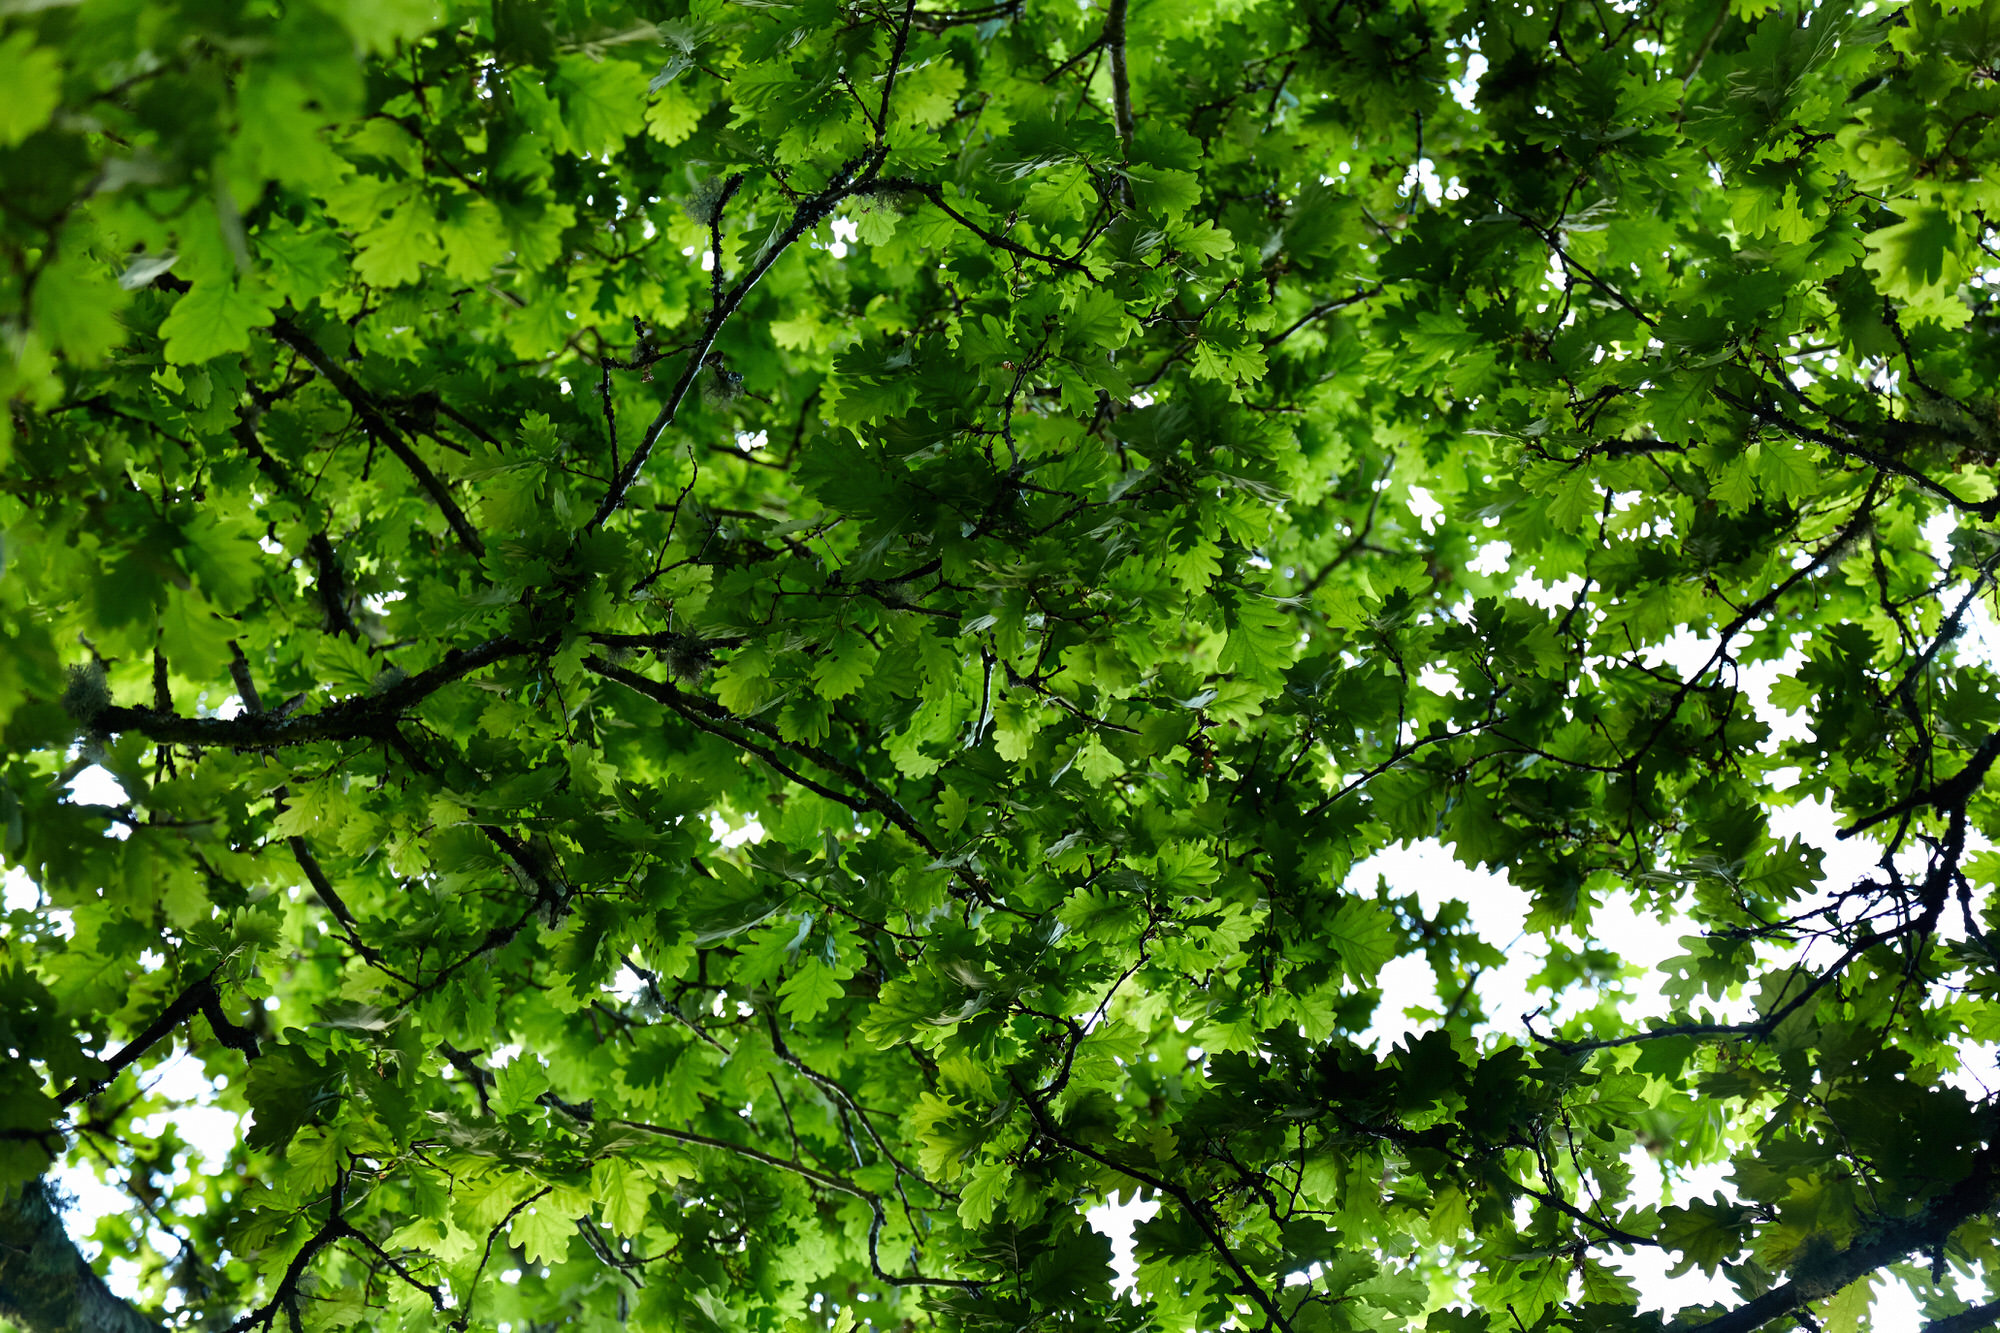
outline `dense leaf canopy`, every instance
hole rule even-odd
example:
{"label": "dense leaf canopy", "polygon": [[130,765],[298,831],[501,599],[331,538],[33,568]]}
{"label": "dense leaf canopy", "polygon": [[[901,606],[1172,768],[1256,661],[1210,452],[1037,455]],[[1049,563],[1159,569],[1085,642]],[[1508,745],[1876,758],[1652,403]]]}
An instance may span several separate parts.
{"label": "dense leaf canopy", "polygon": [[[1973,1075],[2000,1022],[1993,894],[2000,675],[1965,643],[2000,574],[2000,275],[1994,274],[2000,3],[1713,0],[966,0],[10,0],[0,32],[0,853],[11,868],[0,985],[0,1309],[26,1328],[585,1329],[1658,1330],[1626,1264],[1642,1250],[1727,1280],[1681,1327],[1860,1326],[1883,1273],[1909,1283],[1940,1331],[1986,1327],[2000,1188],[2000,1107]],[[1508,953],[1437,887],[1354,871],[1375,851],[1431,838],[1527,906],[1540,1014],[1499,1009],[1484,986]],[[94,1238],[139,1274],[132,1306],[99,1287],[62,1230],[59,1160],[130,1191]],[[172,1055],[243,1128],[224,1160],[194,1158],[159,1072]],[[1837,879],[1772,813],[1808,800],[1881,850],[1873,872]],[[1128,1298],[1086,1213],[1112,1197],[1153,1200]],[[1593,930],[1614,903],[1687,939],[1647,977]],[[1381,978],[1426,965],[1438,1004],[1380,1040]],[[1666,1204],[1666,1179],[1722,1164],[1727,1188]]]}

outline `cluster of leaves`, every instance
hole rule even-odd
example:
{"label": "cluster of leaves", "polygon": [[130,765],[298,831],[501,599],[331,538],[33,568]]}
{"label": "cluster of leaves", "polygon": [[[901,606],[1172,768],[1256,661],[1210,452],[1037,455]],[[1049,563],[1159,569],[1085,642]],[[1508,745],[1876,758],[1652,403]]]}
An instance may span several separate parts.
{"label": "cluster of leaves", "polygon": [[[53,1160],[97,1161],[137,1206],[97,1228],[177,1326],[883,1328],[1658,1330],[1617,1257],[1647,1247],[1733,1282],[1739,1302],[1683,1316],[1725,1330],[1792,1318],[1857,1328],[1878,1269],[1912,1282],[1941,1329],[1985,1326],[1951,1281],[1999,1262],[2000,1107],[1965,1092],[1969,1044],[2000,1037],[2000,955],[1990,941],[2000,677],[1957,644],[2000,574],[1995,236],[2000,4],[1497,0],[942,5],[930,0],[47,0],[0,9],[0,856],[14,869],[0,963],[0,1221],[26,1227]],[[1528,896],[1561,1024],[1488,1013],[1479,983],[1505,957],[1453,904],[1351,873],[1372,852],[1432,837]],[[1663,987],[1673,1013],[1634,1031],[1621,959],[1578,942],[1612,894],[1691,932]],[[247,1128],[225,1161],[194,1161],[149,1074],[185,1048]],[[1885,848],[1872,877],[1825,885],[1816,850],[1772,835],[1770,810],[1810,797]],[[1387,1054],[1367,1044],[1385,965],[1420,958],[1445,1001]],[[1085,1212],[1112,1196],[1152,1198],[1129,1301]],[[1733,1160],[1733,1197],[1666,1208],[1634,1180],[1635,1149],[1673,1172]],[[1775,738],[1745,671],[1774,662],[1798,738]],[[32,1323],[17,1272],[0,1261],[0,1307]],[[97,804],[72,784],[101,768],[121,796]]]}

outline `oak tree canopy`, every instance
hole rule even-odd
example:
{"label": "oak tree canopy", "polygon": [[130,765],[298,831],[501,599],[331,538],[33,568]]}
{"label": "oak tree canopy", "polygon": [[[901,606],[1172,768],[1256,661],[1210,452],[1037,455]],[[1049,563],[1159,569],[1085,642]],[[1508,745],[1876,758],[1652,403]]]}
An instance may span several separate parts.
{"label": "oak tree canopy", "polygon": [[[1993,1324],[2000,1139],[1989,1043],[2000,1037],[1999,675],[1975,643],[2000,570],[1999,0],[963,0],[8,0],[0,17],[0,850],[9,872],[0,990],[0,1313],[23,1329],[575,1330],[1661,1330],[1627,1257],[1721,1276],[1728,1300],[1680,1312],[1675,1329],[1860,1328],[1884,1279],[1909,1283],[1937,1333]],[[1432,839],[1527,907],[1528,942],[1482,936],[1463,902],[1354,868],[1381,849]],[[49,1173],[60,1159],[129,1193],[93,1238],[139,1276],[127,1302],[83,1262]],[[193,1155],[163,1070],[179,1060],[241,1129],[225,1159]],[[1856,879],[1771,818],[1805,801],[1882,855]],[[1087,1213],[1111,1198],[1151,1200],[1128,1296]],[[1617,903],[1685,940],[1644,975],[1592,928]],[[1385,968],[1431,974],[1438,1003],[1378,1043]],[[1535,1013],[1497,1005],[1490,978],[1536,940]],[[1727,1187],[1666,1202],[1658,1182],[1722,1165]]]}

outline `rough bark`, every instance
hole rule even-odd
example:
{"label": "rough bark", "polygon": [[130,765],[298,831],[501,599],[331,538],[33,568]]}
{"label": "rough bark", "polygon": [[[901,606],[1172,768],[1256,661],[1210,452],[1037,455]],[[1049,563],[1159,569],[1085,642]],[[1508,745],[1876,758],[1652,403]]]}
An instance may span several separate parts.
{"label": "rough bark", "polygon": [[160,1333],[160,1326],[110,1291],[73,1244],[51,1202],[46,1184],[39,1179],[0,1196],[0,1314],[31,1333]]}

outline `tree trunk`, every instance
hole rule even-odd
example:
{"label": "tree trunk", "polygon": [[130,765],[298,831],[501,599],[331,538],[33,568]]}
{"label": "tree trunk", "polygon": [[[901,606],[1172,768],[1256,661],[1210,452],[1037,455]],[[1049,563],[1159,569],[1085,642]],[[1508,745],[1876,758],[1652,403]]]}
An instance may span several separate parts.
{"label": "tree trunk", "polygon": [[113,1294],[82,1256],[65,1231],[44,1183],[38,1179],[0,1197],[0,1315],[21,1325],[29,1333],[159,1333],[159,1326]]}

